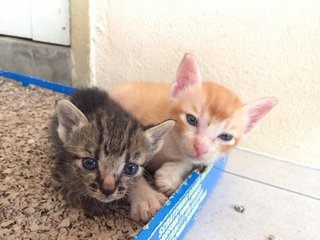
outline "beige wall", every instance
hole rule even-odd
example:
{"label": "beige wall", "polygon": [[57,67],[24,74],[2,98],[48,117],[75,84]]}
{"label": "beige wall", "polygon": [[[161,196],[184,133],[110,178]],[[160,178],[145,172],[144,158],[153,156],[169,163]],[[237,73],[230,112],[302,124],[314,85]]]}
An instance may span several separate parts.
{"label": "beige wall", "polygon": [[70,0],[71,31],[71,48],[72,70],[72,82],[75,87],[85,86],[89,84],[92,78],[91,76],[92,72],[90,68],[90,42],[91,36],[90,32],[89,9],[89,4],[88,0]]}
{"label": "beige wall", "polygon": [[91,46],[91,84],[109,88],[120,81],[127,80],[171,81],[180,59],[185,52],[191,52],[197,57],[203,78],[212,81],[222,83],[235,91],[246,101],[266,96],[276,96],[280,103],[250,136],[241,143],[242,147],[299,163],[320,167],[320,78],[320,0],[302,1],[295,0],[289,1],[266,0],[250,1],[179,0],[175,1],[167,0],[158,1],[142,0],[90,0]]}

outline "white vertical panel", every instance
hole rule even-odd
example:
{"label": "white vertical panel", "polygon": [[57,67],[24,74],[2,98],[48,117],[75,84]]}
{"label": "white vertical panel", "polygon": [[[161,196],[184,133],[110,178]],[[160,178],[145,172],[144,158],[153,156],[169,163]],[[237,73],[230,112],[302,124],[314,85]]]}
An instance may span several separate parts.
{"label": "white vertical panel", "polygon": [[52,43],[66,45],[70,45],[70,23],[69,4],[69,0],[32,0],[32,14],[31,12],[32,20],[32,37],[34,40]]}
{"label": "white vertical panel", "polygon": [[31,0],[0,0],[0,34],[21,37],[28,38],[32,38],[31,17]]}
{"label": "white vertical panel", "polygon": [[70,45],[70,23],[69,0],[0,0],[0,34],[20,37],[32,39],[38,41],[64,45]]}

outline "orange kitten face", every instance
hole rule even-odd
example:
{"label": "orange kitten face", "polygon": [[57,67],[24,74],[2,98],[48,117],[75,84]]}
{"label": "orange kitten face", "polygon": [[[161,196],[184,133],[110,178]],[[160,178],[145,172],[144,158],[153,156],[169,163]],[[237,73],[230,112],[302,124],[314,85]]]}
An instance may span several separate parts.
{"label": "orange kitten face", "polygon": [[171,92],[170,112],[169,117],[177,121],[172,134],[175,144],[184,160],[190,161],[194,164],[208,164],[214,161],[220,155],[226,153],[238,144],[243,135],[248,133],[256,124],[261,119],[277,104],[277,100],[273,98],[266,98],[254,101],[250,104],[244,105],[236,95],[232,91],[221,85],[207,82],[202,84],[199,69],[192,55],[186,53],[179,66],[176,78],[172,85]]}
{"label": "orange kitten face", "polygon": [[244,121],[241,102],[237,96],[229,90],[222,86],[212,83],[205,83],[203,84],[196,84],[180,95],[172,100],[171,105],[170,118],[176,120],[175,132],[174,136],[176,140],[179,149],[184,158],[189,159],[194,164],[200,164],[209,163],[218,156],[227,152],[237,144],[243,134],[244,126]]}

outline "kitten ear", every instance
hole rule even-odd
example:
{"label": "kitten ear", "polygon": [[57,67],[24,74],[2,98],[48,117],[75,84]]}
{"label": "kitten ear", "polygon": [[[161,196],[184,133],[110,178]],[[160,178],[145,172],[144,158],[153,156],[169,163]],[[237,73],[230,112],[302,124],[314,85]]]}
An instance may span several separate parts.
{"label": "kitten ear", "polygon": [[254,101],[245,105],[244,108],[244,112],[246,120],[244,132],[245,135],[249,133],[256,125],[273,107],[278,104],[278,100],[277,99],[272,97],[267,97],[269,98],[264,98],[257,100]]}
{"label": "kitten ear", "polygon": [[175,124],[175,121],[173,120],[167,120],[157,125],[147,129],[145,132],[146,136],[148,140],[152,146],[153,154],[155,154],[160,151],[164,141],[163,140],[166,134],[172,129]]}
{"label": "kitten ear", "polygon": [[187,53],[186,53],[180,63],[176,74],[176,78],[173,83],[171,89],[171,95],[172,97],[176,97],[180,93],[196,83],[201,83],[201,78],[199,69],[195,59],[191,54]]}
{"label": "kitten ear", "polygon": [[76,130],[82,127],[88,123],[88,121],[84,114],[75,106],[69,101],[64,99],[63,100],[59,100],[56,105],[56,111],[59,123],[57,131],[60,139],[63,141],[61,142],[66,142],[67,138]]}

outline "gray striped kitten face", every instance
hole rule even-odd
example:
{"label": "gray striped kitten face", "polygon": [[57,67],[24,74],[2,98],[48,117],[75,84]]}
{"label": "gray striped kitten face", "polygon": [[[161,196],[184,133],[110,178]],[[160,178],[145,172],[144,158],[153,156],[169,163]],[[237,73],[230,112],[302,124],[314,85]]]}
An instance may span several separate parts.
{"label": "gray striped kitten face", "polygon": [[119,115],[99,109],[89,117],[84,115],[77,107],[67,100],[60,100],[56,106],[58,121],[57,132],[65,150],[68,154],[69,158],[56,163],[66,169],[60,171],[58,166],[53,177],[59,182],[65,184],[69,190],[69,195],[76,194],[85,196],[89,196],[101,202],[110,202],[124,197],[130,188],[143,173],[144,169],[143,167],[160,149],[163,143],[163,138],[168,131],[173,127],[175,121],[169,120],[150,128],[145,128],[136,121],[127,115]]}

